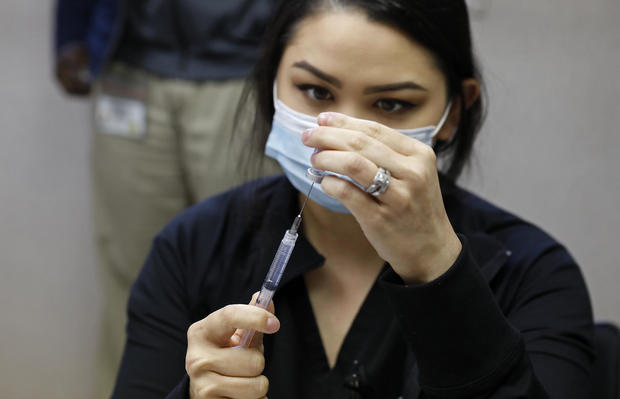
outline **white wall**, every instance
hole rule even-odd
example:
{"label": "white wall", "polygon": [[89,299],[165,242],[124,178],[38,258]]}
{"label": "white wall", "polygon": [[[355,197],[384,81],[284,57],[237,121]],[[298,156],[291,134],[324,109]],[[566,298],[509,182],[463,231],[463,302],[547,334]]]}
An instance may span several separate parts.
{"label": "white wall", "polygon": [[[618,249],[620,245],[620,177],[620,162],[615,154],[620,148],[620,81],[617,76],[620,69],[620,3],[616,0],[547,0],[543,1],[471,0],[490,9],[474,21],[474,30],[492,101],[488,122],[480,138],[476,165],[463,182],[487,198],[535,222],[564,242],[582,265],[593,297],[597,319],[620,321]],[[64,98],[52,82],[49,53],[51,0],[9,0],[0,3],[0,246],[0,398],[87,398],[92,396],[92,366],[100,300],[93,257],[89,195],[88,155],[89,137],[87,104]]]}
{"label": "white wall", "polygon": [[50,59],[50,37],[51,1],[31,0],[0,1],[0,180],[0,398],[92,398],[94,344],[97,325],[100,299],[93,259],[92,226],[90,213],[88,156],[89,138],[87,104],[65,99],[53,84]]}
{"label": "white wall", "polygon": [[617,155],[620,144],[620,3],[615,0],[596,0],[492,1],[472,1],[472,6],[479,6],[486,11],[475,17],[473,27],[477,48],[488,88],[490,103],[488,119],[479,140],[477,161],[463,183],[487,198],[540,225],[566,245],[583,268],[594,304],[596,318],[620,321],[620,254],[620,159]]}

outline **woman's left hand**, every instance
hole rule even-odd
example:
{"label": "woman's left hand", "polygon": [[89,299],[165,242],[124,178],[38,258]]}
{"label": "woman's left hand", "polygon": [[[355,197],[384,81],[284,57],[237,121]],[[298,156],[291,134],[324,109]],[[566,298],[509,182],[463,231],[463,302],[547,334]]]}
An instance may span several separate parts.
{"label": "woman's left hand", "polygon": [[301,136],[305,145],[323,150],[312,156],[312,163],[315,168],[339,173],[350,177],[367,188],[373,181],[380,166],[391,173],[391,182],[384,193],[374,197],[362,191],[350,182],[331,176],[326,176],[322,183],[323,190],[343,203],[357,220],[370,243],[381,257],[388,262],[406,283],[422,283],[434,280],[450,268],[457,258],[461,250],[461,243],[453,229],[445,211],[439,183],[435,155],[433,149],[421,142],[378,123],[354,118],[341,114],[330,112],[319,115],[319,127],[306,132]]}

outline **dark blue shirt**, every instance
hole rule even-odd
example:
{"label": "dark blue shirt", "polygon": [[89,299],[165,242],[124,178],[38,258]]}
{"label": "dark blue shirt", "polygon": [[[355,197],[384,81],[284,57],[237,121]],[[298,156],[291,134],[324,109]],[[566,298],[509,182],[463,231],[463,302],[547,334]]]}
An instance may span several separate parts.
{"label": "dark blue shirt", "polygon": [[275,0],[57,0],[56,7],[55,40],[56,51],[70,43],[81,43],[87,46],[90,58],[92,75],[96,76],[111,59],[118,59],[165,77],[200,81],[242,78],[248,75],[258,54],[260,40]]}
{"label": "dark blue shirt", "polygon": [[258,54],[259,43],[270,15],[272,0],[135,0],[126,2],[126,22],[125,33],[115,57],[128,63],[145,69],[163,76],[192,80],[206,80],[238,78],[248,76]]}
{"label": "dark blue shirt", "polygon": [[[442,276],[426,285],[406,286],[387,263],[365,300],[343,342],[334,369],[329,367],[302,275],[322,265],[324,259],[301,234],[273,302],[282,327],[278,333],[264,337],[266,365],[264,373],[270,380],[270,399],[309,398],[536,398],[581,399],[589,396],[593,325],[589,298],[580,270],[564,248],[540,229],[443,180],[443,198],[450,219],[464,246],[455,264]],[[114,398],[184,398],[188,396],[188,379],[184,369],[187,330],[191,323],[230,303],[247,303],[252,293],[258,291],[282,236],[298,212],[298,193],[283,176],[252,182],[198,204],[181,214],[155,238],[153,248],[131,293],[126,347],[116,386]]]}

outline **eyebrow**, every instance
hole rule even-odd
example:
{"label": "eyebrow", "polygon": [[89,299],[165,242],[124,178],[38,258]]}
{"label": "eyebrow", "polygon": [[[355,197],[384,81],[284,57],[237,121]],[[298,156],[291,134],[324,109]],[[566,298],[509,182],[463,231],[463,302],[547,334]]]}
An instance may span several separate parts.
{"label": "eyebrow", "polygon": [[293,66],[299,68],[303,69],[311,73],[320,79],[325,81],[329,83],[338,88],[342,88],[342,84],[340,80],[320,70],[312,65],[306,61],[294,62]]}
{"label": "eyebrow", "polygon": [[407,82],[402,82],[383,85],[374,86],[368,87],[364,90],[363,94],[371,94],[388,91],[394,91],[406,89],[419,90],[424,91],[428,91],[426,88],[414,82],[410,81],[405,81]]}
{"label": "eyebrow", "polygon": [[[406,82],[401,82],[367,87],[363,93],[366,94],[373,94],[388,91],[395,91],[407,89],[426,91],[428,91],[426,88],[412,81],[404,81]],[[342,88],[342,82],[337,78],[322,71],[304,60],[293,63],[293,67],[303,69],[311,73],[320,79],[329,83],[338,88]]]}

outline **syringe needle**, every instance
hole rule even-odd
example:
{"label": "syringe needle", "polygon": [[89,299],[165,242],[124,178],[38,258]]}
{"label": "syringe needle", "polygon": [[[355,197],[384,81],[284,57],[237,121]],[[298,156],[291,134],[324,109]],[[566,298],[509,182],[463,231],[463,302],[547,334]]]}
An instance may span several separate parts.
{"label": "syringe needle", "polygon": [[314,181],[313,181],[304,201],[304,202],[299,213],[299,215],[300,217],[304,209],[312,191],[313,187],[315,183]]}
{"label": "syringe needle", "polygon": [[294,220],[290,230],[293,234],[297,232],[301,222],[301,216],[309,197],[315,183],[314,181],[313,181],[302,206],[299,213]]}

